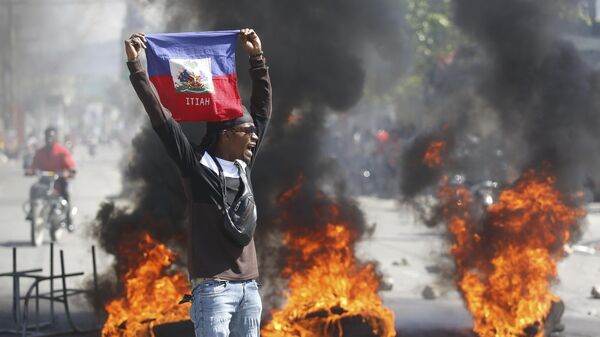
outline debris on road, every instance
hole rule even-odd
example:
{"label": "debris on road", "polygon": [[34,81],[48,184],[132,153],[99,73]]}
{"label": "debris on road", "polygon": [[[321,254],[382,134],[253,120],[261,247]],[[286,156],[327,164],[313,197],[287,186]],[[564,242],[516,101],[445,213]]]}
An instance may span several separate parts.
{"label": "debris on road", "polygon": [[382,291],[390,291],[393,289],[394,281],[392,277],[385,275],[381,278],[379,290]]}
{"label": "debris on road", "polygon": [[437,274],[441,273],[442,269],[439,265],[428,265],[430,266],[426,266],[425,268],[428,273]]}
{"label": "debris on road", "polygon": [[402,258],[400,262],[398,261],[393,261],[392,264],[394,266],[408,266],[409,264],[408,260],[406,258]]}
{"label": "debris on road", "polygon": [[600,299],[600,284],[593,286],[591,290],[591,294],[592,298],[596,299]]}
{"label": "debris on road", "polygon": [[440,296],[439,295],[437,291],[433,288],[430,286],[428,285],[423,289],[422,293],[422,297],[427,300],[433,300]]}

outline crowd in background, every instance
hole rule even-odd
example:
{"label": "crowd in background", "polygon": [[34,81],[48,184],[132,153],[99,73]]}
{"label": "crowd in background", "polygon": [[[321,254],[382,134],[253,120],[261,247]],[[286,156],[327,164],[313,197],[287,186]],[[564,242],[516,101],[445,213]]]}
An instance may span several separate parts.
{"label": "crowd in background", "polygon": [[329,122],[325,142],[325,157],[336,160],[340,168],[340,174],[344,174],[351,193],[357,195],[371,195],[384,198],[394,197],[399,194],[400,163],[402,154],[415,135],[414,127],[410,125],[397,126],[390,116],[383,116],[376,118],[372,118],[367,115],[363,116],[359,115],[346,115],[334,116]]}
{"label": "crowd in background", "polygon": [[71,151],[82,151],[93,157],[99,147],[109,144],[128,145],[133,135],[138,130],[134,127],[137,123],[130,121],[121,114],[120,110],[114,107],[97,103],[88,105],[80,111],[67,109],[51,113],[44,113],[42,117],[31,113],[25,120],[24,136],[19,138],[16,131],[10,130],[0,138],[0,161],[15,160],[23,160],[23,165],[27,166],[36,150],[43,146],[43,132],[46,127],[53,126],[58,129],[58,141]]}

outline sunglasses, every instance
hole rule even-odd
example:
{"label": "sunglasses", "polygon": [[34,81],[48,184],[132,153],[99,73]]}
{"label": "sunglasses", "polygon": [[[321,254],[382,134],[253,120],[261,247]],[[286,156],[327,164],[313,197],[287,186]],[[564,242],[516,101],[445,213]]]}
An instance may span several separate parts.
{"label": "sunglasses", "polygon": [[237,132],[242,132],[246,134],[250,134],[257,133],[257,129],[253,124],[252,126],[240,127],[235,127],[228,129]]}

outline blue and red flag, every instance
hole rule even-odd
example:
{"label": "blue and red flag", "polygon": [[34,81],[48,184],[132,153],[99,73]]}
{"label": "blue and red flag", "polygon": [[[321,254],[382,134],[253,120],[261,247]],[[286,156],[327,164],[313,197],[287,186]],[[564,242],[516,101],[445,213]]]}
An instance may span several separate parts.
{"label": "blue and red flag", "polygon": [[209,32],[150,34],[146,34],[147,44],[146,55],[149,78],[157,90],[162,105],[171,111],[174,119],[178,121],[221,121],[239,117],[243,114],[240,96],[238,91],[235,58],[236,39],[239,34],[239,30]]}

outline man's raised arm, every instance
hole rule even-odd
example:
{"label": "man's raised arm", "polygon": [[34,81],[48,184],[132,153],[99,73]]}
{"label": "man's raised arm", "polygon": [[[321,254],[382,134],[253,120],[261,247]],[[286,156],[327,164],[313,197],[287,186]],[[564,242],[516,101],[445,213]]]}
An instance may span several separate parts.
{"label": "man's raised arm", "polygon": [[146,72],[143,68],[139,59],[139,55],[142,48],[146,49],[146,39],[143,33],[134,33],[129,39],[125,40],[125,47],[127,58],[127,65],[130,72],[130,80],[151,121],[152,126],[156,128],[164,123],[170,117],[170,113],[162,106],[156,93],[149,80]]}
{"label": "man's raised arm", "polygon": [[152,125],[165,147],[169,155],[178,166],[181,172],[184,177],[189,175],[197,164],[197,160],[192,146],[182,130],[180,125],[172,119],[170,113],[161,104],[157,94],[150,82],[146,71],[143,69],[139,60],[139,54],[142,48],[146,48],[145,44],[146,40],[143,33],[135,33],[127,40],[125,40],[125,48],[128,60],[127,65],[130,71],[130,80],[150,119]]}
{"label": "man's raised arm", "polygon": [[258,130],[258,135],[261,139],[267,127],[268,121],[271,117],[272,103],[272,96],[270,79],[262,49],[262,44],[260,39],[254,30],[246,28],[240,30],[240,38],[244,48],[249,55],[250,65],[250,76],[252,80],[252,90],[250,111],[255,121],[256,126]]}

